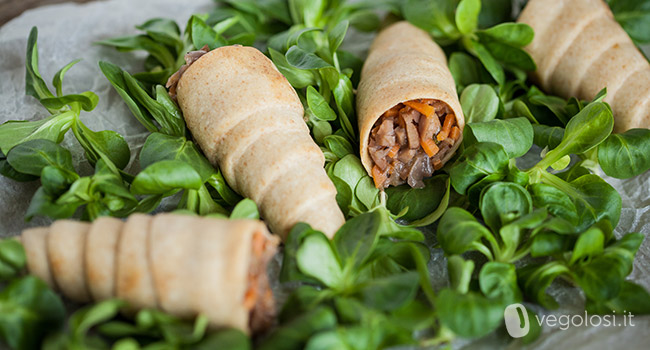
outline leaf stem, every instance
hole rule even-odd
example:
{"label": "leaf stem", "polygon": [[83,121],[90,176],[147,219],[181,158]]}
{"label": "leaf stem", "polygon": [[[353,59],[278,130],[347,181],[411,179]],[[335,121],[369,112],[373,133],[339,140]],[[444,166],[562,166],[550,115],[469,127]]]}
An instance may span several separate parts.
{"label": "leaf stem", "polygon": [[555,175],[550,173],[546,171],[540,171],[541,178],[541,182],[551,185],[566,193],[573,198],[581,198],[582,194],[575,190],[575,188],[569,184],[569,183]]}
{"label": "leaf stem", "polygon": [[476,250],[483,254],[488,260],[493,261],[494,261],[494,257],[489,248],[487,247],[483,244],[478,242],[471,243],[471,247]]}
{"label": "leaf stem", "polygon": [[441,325],[436,336],[432,338],[424,340],[419,344],[423,347],[435,347],[439,345],[449,343],[455,339],[456,335],[450,329],[443,325]]}
{"label": "leaf stem", "polygon": [[332,58],[333,58],[333,62],[335,67],[338,72],[341,72],[341,70],[337,54],[337,52],[334,52]]}

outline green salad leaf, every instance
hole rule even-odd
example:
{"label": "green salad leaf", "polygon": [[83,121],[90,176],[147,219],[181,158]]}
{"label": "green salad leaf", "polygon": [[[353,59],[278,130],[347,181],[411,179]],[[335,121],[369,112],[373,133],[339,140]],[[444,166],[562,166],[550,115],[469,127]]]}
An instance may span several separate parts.
{"label": "green salad leaf", "polygon": [[[135,34],[96,42],[121,51],[144,51],[143,72],[130,73],[109,62],[98,62],[101,71],[148,135],[134,165],[126,138],[111,130],[92,130],[83,123],[82,113],[93,111],[99,97],[90,91],[68,93],[63,86],[64,76],[79,60],[71,61],[54,74],[50,88],[39,71],[36,27],[27,39],[25,92],[43,105],[48,114],[0,125],[0,174],[18,181],[40,180],[25,217],[44,216],[54,219],[76,217],[89,222],[101,216],[125,217],[135,212],[153,212],[165,198],[165,210],[230,219],[260,219],[258,206],[230,188],[219,168],[206,159],[188,131],[181,110],[163,85],[183,65],[188,51],[238,44],[261,48],[295,89],[305,109],[304,120],[325,158],[325,170],[337,190],[336,200],[347,220],[332,239],[304,223],[295,224],[285,241],[279,279],[288,296],[270,333],[254,339],[236,329],[209,330],[206,316],[184,321],[161,311],[142,309],[129,319],[119,314],[127,305],[118,299],[93,303],[71,314],[65,327],[63,302],[41,281],[31,276],[24,277],[26,257],[19,240],[0,240],[0,306],[0,339],[12,348],[79,349],[368,349],[407,346],[433,347],[448,346],[457,338],[477,339],[495,331],[502,324],[505,305],[525,301],[550,309],[561,306],[548,292],[559,278],[582,291],[588,313],[650,313],[649,294],[643,287],[627,280],[644,234],[613,235],[623,207],[620,194],[596,171],[599,165],[608,176],[624,179],[646,173],[650,167],[649,133],[639,128],[612,135],[614,119],[603,90],[590,102],[544,94],[526,75],[538,66],[524,49],[536,35],[529,25],[514,22],[511,0],[432,0],[328,1],[282,0],[249,1],[222,0],[207,13],[191,15],[183,29],[171,19],[153,18],[137,26]],[[378,190],[359,156],[355,95],[364,61],[347,50],[358,32],[371,32],[402,18],[427,31],[445,51],[466,120],[462,143],[448,163],[417,190],[405,185]],[[648,1],[607,0],[617,19],[637,45],[648,42]],[[94,173],[77,173],[71,152],[61,143],[70,129]],[[531,343],[542,332],[534,321],[523,343]]]}
{"label": "green salad leaf", "polygon": [[650,130],[646,129],[632,129],[620,134],[613,134],[606,138],[604,142],[598,146],[598,161],[603,170],[607,175],[619,178],[630,178],[641,174],[650,169]]}
{"label": "green salad leaf", "polygon": [[[61,326],[65,316],[65,311],[62,301],[54,292],[50,290],[44,282],[33,276],[26,276],[12,281],[0,293],[0,340],[15,349],[29,349],[38,348],[45,335]],[[5,252],[7,247],[0,247]]]}

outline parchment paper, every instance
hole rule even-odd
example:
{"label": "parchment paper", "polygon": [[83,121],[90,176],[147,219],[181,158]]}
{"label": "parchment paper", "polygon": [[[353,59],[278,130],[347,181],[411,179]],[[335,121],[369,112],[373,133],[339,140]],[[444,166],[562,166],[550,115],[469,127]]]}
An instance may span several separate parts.
{"label": "parchment paper", "polygon": [[[135,34],[134,26],[154,17],[172,18],[182,26],[192,13],[207,12],[213,4],[208,0],[193,1],[159,0],[110,0],[81,4],[64,4],[44,7],[28,11],[0,28],[0,123],[10,120],[33,120],[47,117],[47,112],[34,98],[25,96],[24,61],[26,41],[30,28],[35,25],[39,27],[39,47],[41,75],[48,81],[59,68],[76,58],[84,59],[66,74],[64,92],[94,91],[99,97],[99,104],[93,112],[81,114],[87,126],[94,130],[110,129],[122,134],[131,147],[132,159],[127,171],[137,169],[135,158],[147,134],[145,129],[138,124],[102,74],[97,64],[100,59],[110,61],[132,72],[142,71],[143,54],[120,53],[111,48],[93,45],[95,41],[111,37]],[[536,349],[605,349],[609,348],[642,349],[648,348],[650,337],[650,317],[636,316],[634,320],[635,327],[579,327],[566,330],[544,327],[544,336],[527,348]],[[628,232],[650,233],[650,172],[629,180],[605,179],[619,191],[623,200],[622,216],[616,231],[618,236]],[[0,237],[17,235],[26,227],[48,224],[49,220],[41,219],[25,222],[23,217],[33,194],[38,187],[38,183],[18,183],[0,176]],[[580,313],[585,301],[577,289],[559,284],[554,285],[551,292],[564,307],[552,313],[557,315]],[[478,349],[519,348],[521,344],[500,331],[478,340],[455,342],[453,348]],[[646,240],[638,252],[631,278],[650,290],[650,240]],[[436,250],[430,263],[436,288],[446,285],[446,262],[441,250]],[[67,137],[63,144],[73,152],[75,163],[82,174],[91,174],[92,168],[84,161],[81,149],[73,137]],[[345,46],[364,55],[371,41],[371,36],[354,34]],[[547,314],[543,309],[534,308],[539,314]]]}

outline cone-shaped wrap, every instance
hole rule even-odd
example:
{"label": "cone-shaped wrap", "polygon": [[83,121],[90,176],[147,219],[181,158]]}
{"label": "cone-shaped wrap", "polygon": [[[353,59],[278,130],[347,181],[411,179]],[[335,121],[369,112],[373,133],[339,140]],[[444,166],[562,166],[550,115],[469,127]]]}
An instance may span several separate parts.
{"label": "cone-shaped wrap", "polygon": [[136,214],[129,217],[125,223],[113,218],[101,218],[91,224],[65,220],[56,221],[50,228],[36,228],[25,230],[21,237],[26,252],[29,271],[72,300],[84,302],[118,297],[128,302],[133,311],[147,307],[160,309],[178,317],[189,318],[204,314],[209,320],[212,327],[234,327],[249,332],[251,325],[269,325],[265,320],[251,318],[252,314],[268,317],[274,313],[273,304],[263,298],[272,298],[266,275],[266,266],[278,247],[278,238],[269,234],[264,223],[257,220],[230,220],[167,214],[152,216]]}
{"label": "cone-shaped wrap", "polygon": [[631,128],[650,128],[650,65],[623,29],[615,20],[607,4],[601,0],[530,0],[519,17],[518,22],[525,23],[534,28],[535,34],[533,42],[525,48],[537,63],[537,70],[531,75],[546,91],[566,97],[576,97],[586,100],[592,100],[602,88],[607,88],[607,95],[605,101],[611,105],[614,115],[616,132],[623,132]]}
{"label": "cone-shaped wrap", "polygon": [[296,222],[305,222],[324,232],[331,237],[345,221],[335,199],[336,190],[323,168],[324,156],[309,134],[308,128],[303,120],[303,107],[296,93],[285,78],[275,67],[271,61],[255,48],[238,46],[226,46],[210,51],[191,64],[180,77],[177,88],[177,98],[188,126],[199,145],[210,161],[221,168],[227,181],[236,191],[253,200],[259,205],[262,215],[272,231],[284,237]]}
{"label": "cone-shaped wrap", "polygon": [[[406,22],[398,22],[381,31],[372,44],[366,61],[363,67],[357,97],[357,105],[360,136],[360,152],[362,163],[371,176],[374,162],[369,153],[369,140],[374,125],[386,111],[404,102],[421,99],[437,100],[446,104],[456,117],[456,122],[461,134],[465,124],[462,110],[458,98],[454,80],[448,68],[445,54],[426,32]],[[442,160],[443,165],[453,155],[460,142],[456,142]]]}

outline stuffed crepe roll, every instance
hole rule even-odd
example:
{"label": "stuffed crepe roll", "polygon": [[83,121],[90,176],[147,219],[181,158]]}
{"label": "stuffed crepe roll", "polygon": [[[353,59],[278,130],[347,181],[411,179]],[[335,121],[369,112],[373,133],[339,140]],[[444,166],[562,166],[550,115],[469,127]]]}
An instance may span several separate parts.
{"label": "stuffed crepe roll", "polygon": [[263,330],[272,323],[275,307],[266,272],[266,266],[277,250],[278,238],[269,234],[264,223],[256,220],[230,220],[167,214],[152,216],[133,214],[124,222],[114,218],[99,218],[91,224],[67,220],[56,221],[52,226],[26,229],[21,237],[26,253],[29,271],[72,300],[79,302],[97,301],[112,298],[119,298],[128,302],[131,311],[147,308],[157,308],[179,317],[191,318],[203,313],[209,320],[211,327],[234,327],[246,332]]}
{"label": "stuffed crepe roll", "polygon": [[631,128],[650,128],[650,64],[620,25],[616,22],[612,13],[607,4],[601,0],[530,0],[517,21],[530,25],[535,31],[534,41],[525,48],[537,63],[537,69],[532,76],[546,91],[566,97],[575,97],[586,100],[592,100],[602,88],[607,88],[607,95],[605,101],[611,105],[614,115],[616,132],[623,132]]}
{"label": "stuffed crepe roll", "polygon": [[336,200],[336,190],[324,169],[324,156],[309,134],[309,130],[303,119],[304,110],[299,98],[284,76],[277,70],[271,61],[255,48],[238,46],[225,46],[208,52],[204,50],[189,53],[186,57],[187,64],[169,80],[170,94],[176,95],[189,129],[209,160],[220,167],[228,183],[237,191],[257,203],[265,220],[273,231],[284,237],[296,222],[304,222],[332,237],[345,220]]}
{"label": "stuffed crepe roll", "polygon": [[357,96],[360,136],[360,152],[362,163],[375,182],[376,187],[383,188],[407,183],[413,187],[423,187],[423,178],[431,176],[435,170],[440,169],[453,154],[461,142],[464,125],[464,117],[458,98],[453,78],[448,68],[444,53],[426,32],[406,22],[399,22],[384,29],[373,42],[367,59],[363,67]]}

